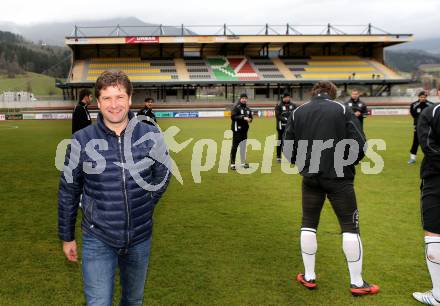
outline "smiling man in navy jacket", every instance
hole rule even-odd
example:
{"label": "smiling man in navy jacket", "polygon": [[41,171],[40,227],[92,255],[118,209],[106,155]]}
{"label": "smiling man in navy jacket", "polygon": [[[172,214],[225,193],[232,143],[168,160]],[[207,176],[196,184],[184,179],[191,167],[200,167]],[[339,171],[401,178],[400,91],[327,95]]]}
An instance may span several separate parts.
{"label": "smiling man in navy jacket", "polygon": [[58,198],[58,234],[63,243],[63,251],[68,260],[74,262],[78,261],[75,227],[77,213],[81,197],[82,221],[82,264],[85,298],[88,305],[112,305],[113,287],[116,268],[120,270],[122,293],[120,305],[142,305],[146,277],[152,231],[152,219],[154,208],[168,185],[170,174],[170,160],[160,131],[154,126],[139,122],[129,110],[131,104],[132,88],[131,82],[124,73],[106,71],[96,80],[95,93],[100,111],[96,124],[87,127],[75,133],[67,150],[64,169],[61,177]]}

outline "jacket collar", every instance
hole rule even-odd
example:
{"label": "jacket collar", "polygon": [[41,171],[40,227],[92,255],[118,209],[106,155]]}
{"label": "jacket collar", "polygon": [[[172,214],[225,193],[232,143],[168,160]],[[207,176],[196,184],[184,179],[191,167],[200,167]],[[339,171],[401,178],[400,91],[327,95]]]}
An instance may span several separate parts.
{"label": "jacket collar", "polygon": [[[107,134],[115,136],[117,136],[116,133],[105,125],[102,113],[100,112],[99,111],[97,118],[97,123],[98,127],[102,130]],[[128,113],[128,117],[129,121],[133,118],[134,118],[134,116],[133,112],[129,111]],[[121,136],[122,135],[125,133],[125,129],[121,132]]]}
{"label": "jacket collar", "polygon": [[331,101],[333,100],[329,95],[324,93],[319,93],[321,94],[318,94],[314,96],[313,96],[311,100],[314,101],[332,100]]}
{"label": "jacket collar", "polygon": [[360,98],[359,98],[355,100],[354,99],[350,97],[350,100],[349,101],[353,102],[351,103],[356,103],[360,102]]}
{"label": "jacket collar", "polygon": [[243,108],[247,108],[247,102],[246,104],[242,104],[239,100],[235,105],[234,103],[235,106],[233,107],[239,107],[245,109]]}

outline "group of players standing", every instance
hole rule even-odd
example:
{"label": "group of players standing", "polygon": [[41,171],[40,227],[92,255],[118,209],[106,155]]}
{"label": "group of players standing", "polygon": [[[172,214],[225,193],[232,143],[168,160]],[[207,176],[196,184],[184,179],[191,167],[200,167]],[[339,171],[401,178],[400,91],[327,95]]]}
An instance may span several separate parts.
{"label": "group of players standing", "polygon": [[[237,166],[235,162],[238,147],[240,147],[241,166],[244,168],[250,167],[246,161],[246,141],[250,123],[252,122],[253,118],[252,110],[247,106],[248,98],[246,93],[241,94],[238,102],[233,107],[231,111],[231,121],[232,119],[231,129],[233,132],[233,142],[230,159],[231,163],[230,170],[236,170]],[[284,143],[283,139],[288,119],[291,114],[298,106],[292,102],[291,95],[286,91],[282,96],[281,100],[275,107],[276,127],[278,139],[278,144],[276,150],[276,154],[277,162],[281,162],[281,154]],[[359,120],[362,128],[363,126],[363,120],[368,114],[368,110],[366,105],[360,98],[360,91],[355,89],[351,93],[351,97],[345,104],[348,108],[352,110],[355,115]]]}
{"label": "group of players standing", "polygon": [[[310,290],[317,288],[315,269],[315,257],[317,249],[317,229],[324,201],[327,196],[339,221],[342,234],[342,246],[346,259],[350,276],[350,293],[355,296],[375,294],[379,292],[379,286],[365,281],[362,276],[362,264],[363,250],[359,230],[359,218],[354,187],[355,167],[365,155],[361,149],[354,163],[345,167],[342,175],[335,173],[335,161],[334,150],[322,150],[318,168],[311,166],[311,160],[317,157],[307,152],[300,171],[302,177],[302,222],[300,240],[304,269],[304,273],[297,274],[297,281]],[[319,140],[336,140],[351,139],[356,141],[360,148],[364,148],[366,141],[362,123],[368,114],[367,105],[359,99],[361,93],[357,90],[352,90],[350,99],[343,104],[336,100],[336,87],[332,82],[325,81],[316,83],[312,90],[312,97],[310,101],[299,106],[293,104],[289,93],[285,93],[275,108],[276,128],[278,134],[277,161],[281,163],[284,141],[293,141],[293,152],[284,153],[291,163],[295,165],[298,148],[298,143],[302,140],[310,141]],[[421,167],[421,211],[423,228],[425,232],[425,257],[433,288],[426,292],[413,292],[413,298],[426,305],[440,305],[440,106],[427,101],[427,93],[421,92],[418,100],[410,105],[410,112],[414,120],[414,136],[408,164],[414,164],[418,145],[425,154]],[[231,169],[236,170],[235,156],[240,145],[242,167],[249,167],[246,161],[246,142],[249,125],[252,121],[252,112],[247,105],[247,97],[244,93],[231,112],[233,139],[233,146],[231,152]]]}
{"label": "group of players standing", "polygon": [[[302,221],[300,239],[303,262],[305,271],[297,275],[296,280],[308,289],[313,289],[317,288],[315,269],[315,257],[317,249],[317,230],[325,198],[328,197],[337,216],[340,224],[343,240],[343,250],[346,257],[350,274],[350,293],[355,296],[375,294],[379,291],[379,286],[366,282],[362,277],[362,245],[359,233],[358,211],[354,188],[355,165],[365,156],[363,150],[359,150],[356,162],[343,168],[342,175],[335,171],[334,150],[324,150],[320,152],[318,165],[312,165],[312,150],[308,150],[302,158],[300,173],[303,177],[302,186]],[[337,89],[333,83],[326,81],[316,83],[312,89],[312,97],[310,101],[299,106],[293,104],[289,93],[284,93],[281,101],[275,106],[276,126],[278,136],[277,161],[281,162],[282,151],[291,164],[297,164],[298,142],[305,141],[312,143],[316,140],[338,142],[348,138],[355,140],[360,148],[364,147],[366,141],[363,131],[363,120],[368,111],[365,103],[359,99],[359,90],[353,90],[350,99],[344,104],[335,101]],[[238,103],[234,105],[231,113],[233,136],[233,146],[231,152],[231,169],[236,170],[235,157],[238,145],[240,146],[242,166],[247,167],[245,156],[246,141],[249,124],[252,120],[252,112],[247,105],[247,96],[242,94]],[[284,141],[291,141],[294,146],[284,149]]]}

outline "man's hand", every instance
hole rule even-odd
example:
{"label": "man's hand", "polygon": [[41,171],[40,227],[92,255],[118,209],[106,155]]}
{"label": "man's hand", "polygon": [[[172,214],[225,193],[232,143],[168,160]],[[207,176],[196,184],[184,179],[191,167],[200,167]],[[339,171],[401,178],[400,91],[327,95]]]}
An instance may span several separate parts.
{"label": "man's hand", "polygon": [[355,114],[356,117],[360,117],[362,115],[360,111],[356,111]]}
{"label": "man's hand", "polygon": [[68,242],[64,241],[63,244],[63,251],[68,260],[72,262],[77,262],[77,245],[75,240]]}

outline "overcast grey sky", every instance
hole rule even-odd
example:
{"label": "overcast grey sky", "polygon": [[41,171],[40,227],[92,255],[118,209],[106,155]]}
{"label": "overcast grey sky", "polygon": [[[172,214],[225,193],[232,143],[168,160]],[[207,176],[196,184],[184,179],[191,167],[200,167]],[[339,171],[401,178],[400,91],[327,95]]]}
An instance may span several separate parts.
{"label": "overcast grey sky", "polygon": [[419,38],[440,37],[440,0],[372,0],[368,1],[356,0],[333,0],[329,1],[319,0],[259,0],[249,1],[227,0],[202,1],[198,0],[151,1],[117,0],[96,1],[84,0],[56,1],[45,0],[31,1],[18,0],[12,1],[2,1],[2,8],[0,12],[0,21],[8,21],[23,24],[39,22],[88,20],[133,16],[149,23],[159,23],[172,25],[187,24],[262,24],[266,23],[277,24],[325,24],[329,22],[333,24],[364,24],[371,23],[392,33],[413,33]]}

